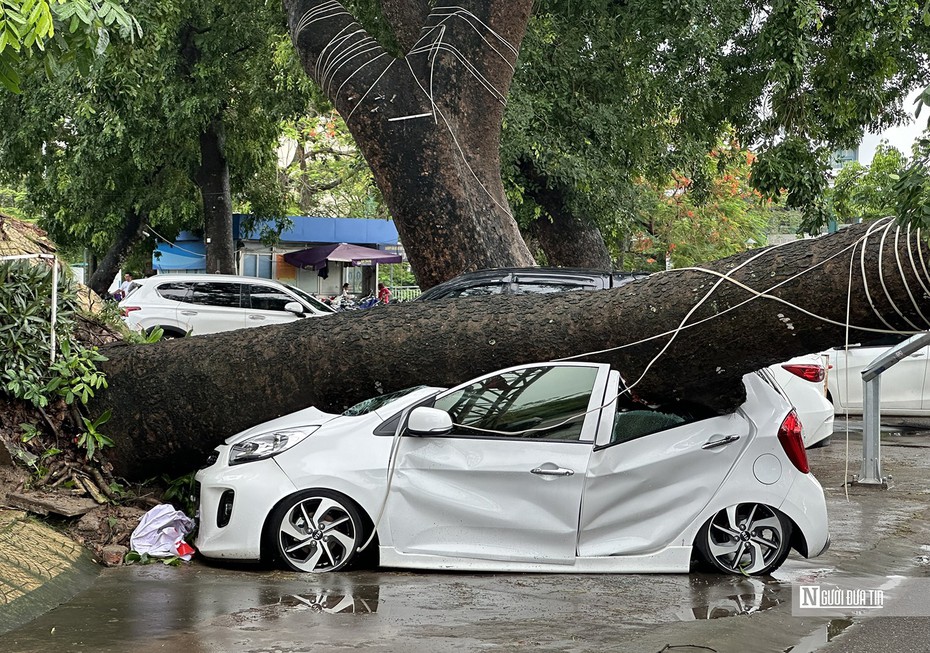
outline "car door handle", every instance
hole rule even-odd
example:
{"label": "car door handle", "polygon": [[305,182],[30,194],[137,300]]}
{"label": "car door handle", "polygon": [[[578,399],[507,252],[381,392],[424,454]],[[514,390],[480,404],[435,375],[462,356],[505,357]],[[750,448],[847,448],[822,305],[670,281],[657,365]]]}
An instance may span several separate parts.
{"label": "car door handle", "polygon": [[713,449],[731,443],[740,439],[740,435],[729,435],[720,439],[712,441],[707,442],[702,445],[702,449]]}
{"label": "car door handle", "polygon": [[266,316],[260,315],[249,315],[249,319],[254,320],[264,320]]}
{"label": "car door handle", "polygon": [[546,469],[538,467],[531,470],[531,473],[542,476],[559,476],[564,477],[571,476],[575,473],[572,469],[562,468]]}
{"label": "car door handle", "polygon": [[182,310],[181,313],[182,315],[191,316],[196,315],[199,313],[196,311]]}

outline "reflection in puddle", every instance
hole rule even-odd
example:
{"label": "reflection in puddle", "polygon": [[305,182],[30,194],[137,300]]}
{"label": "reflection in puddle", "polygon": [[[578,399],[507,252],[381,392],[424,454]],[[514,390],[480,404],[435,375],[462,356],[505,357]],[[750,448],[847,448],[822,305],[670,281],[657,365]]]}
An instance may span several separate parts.
{"label": "reflection in puddle", "polygon": [[812,653],[824,645],[830,642],[849,628],[854,623],[853,620],[845,618],[838,618],[830,621],[824,626],[820,626],[813,632],[801,640],[797,645],[784,649],[784,653]]}
{"label": "reflection in puddle", "polygon": [[785,601],[790,601],[791,591],[790,585],[772,581],[766,582],[756,578],[745,578],[725,579],[694,576],[691,580],[692,607],[678,613],[679,619],[687,621],[694,620],[715,619],[755,613],[773,608]]}
{"label": "reflection in puddle", "polygon": [[345,613],[372,614],[377,612],[379,600],[379,587],[364,588],[370,591],[362,593],[335,592],[327,590],[321,590],[300,594],[292,594],[281,596],[276,605],[281,607],[283,613],[298,612],[306,611],[318,614],[334,614]]}

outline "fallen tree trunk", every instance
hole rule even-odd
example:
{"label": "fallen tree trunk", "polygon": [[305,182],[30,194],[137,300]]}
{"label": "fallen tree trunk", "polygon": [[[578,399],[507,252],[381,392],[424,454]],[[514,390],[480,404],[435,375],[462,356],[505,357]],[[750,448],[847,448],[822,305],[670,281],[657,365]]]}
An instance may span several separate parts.
{"label": "fallen tree trunk", "polygon": [[641,398],[664,402],[687,398],[722,412],[733,410],[745,398],[741,377],[746,373],[803,353],[819,351],[845,343],[848,310],[851,341],[864,341],[882,331],[915,331],[930,328],[930,277],[923,262],[930,260],[930,251],[916,234],[887,222],[852,227],[834,235],[741,254],[698,269],[672,270],[614,290],[529,296],[497,296],[399,304],[362,312],[351,312],[284,325],[175,340],[153,345],[119,345],[105,349],[109,389],[97,397],[93,410],[114,409],[106,429],[117,445],[107,453],[117,472],[135,478],[192,469],[222,439],[252,425],[310,405],[336,411],[370,396],[416,384],[447,386],[512,364],[572,357],[613,363]]}

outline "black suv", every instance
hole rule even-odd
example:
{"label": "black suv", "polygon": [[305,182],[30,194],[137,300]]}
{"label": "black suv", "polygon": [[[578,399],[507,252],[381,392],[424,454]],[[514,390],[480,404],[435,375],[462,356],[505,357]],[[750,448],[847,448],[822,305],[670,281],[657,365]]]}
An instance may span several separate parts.
{"label": "black suv", "polygon": [[531,268],[495,268],[466,273],[448,281],[437,285],[421,294],[416,300],[432,300],[450,297],[475,296],[497,294],[528,294],[549,293],[579,290],[596,290],[614,288],[650,276],[644,272],[614,272],[602,270],[577,268],[533,267]]}

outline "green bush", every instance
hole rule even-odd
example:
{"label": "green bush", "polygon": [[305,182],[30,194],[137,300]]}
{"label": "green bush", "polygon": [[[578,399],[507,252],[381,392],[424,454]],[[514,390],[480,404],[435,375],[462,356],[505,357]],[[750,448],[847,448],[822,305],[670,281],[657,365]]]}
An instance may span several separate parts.
{"label": "green bush", "polygon": [[[76,293],[70,280],[64,275],[59,276],[57,301],[55,361],[51,361],[51,310],[52,270],[47,266],[17,260],[0,264],[0,368],[0,392],[43,409],[59,397],[67,403],[86,404],[94,395],[95,391],[107,385],[104,375],[95,364],[106,359],[94,347],[88,348],[74,338],[75,319],[78,308]],[[84,435],[81,445],[88,450],[88,458],[92,457],[94,449],[111,444],[108,438],[99,434],[95,427],[104,422],[98,421]]]}

